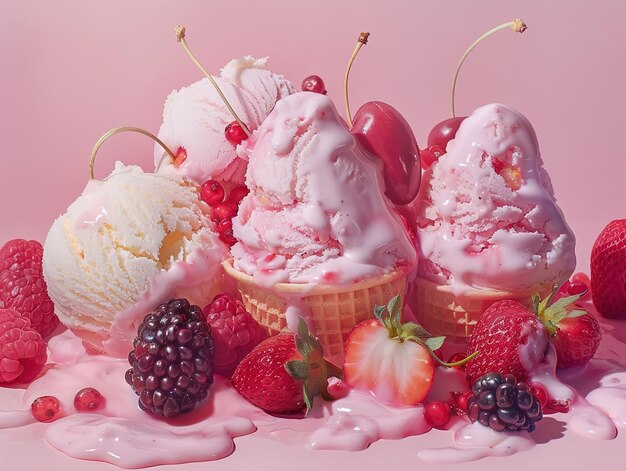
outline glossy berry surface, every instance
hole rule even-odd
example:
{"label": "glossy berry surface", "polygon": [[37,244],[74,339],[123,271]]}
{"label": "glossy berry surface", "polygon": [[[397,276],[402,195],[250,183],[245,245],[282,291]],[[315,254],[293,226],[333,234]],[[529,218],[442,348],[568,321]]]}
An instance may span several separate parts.
{"label": "glossy berry surface", "polygon": [[53,396],[42,396],[35,399],[31,405],[31,413],[36,420],[40,422],[48,422],[57,419],[61,409],[59,400]]}
{"label": "glossy berry surface", "polygon": [[54,312],[54,305],[48,294],[47,287],[44,279],[42,266],[43,248],[39,242],[32,240],[15,239],[8,242],[0,249],[0,308],[13,309],[29,319],[31,327],[44,338],[50,335],[60,322]]}
{"label": "glossy berry surface", "polygon": [[224,219],[231,218],[237,214],[238,208],[237,204],[231,203],[222,203],[212,208],[212,218],[218,222]]}
{"label": "glossy berry surface", "polygon": [[232,225],[232,217],[227,218],[223,219],[218,223],[216,228],[217,230],[219,239],[227,245],[232,246],[238,241],[234,236]]}
{"label": "glossy berry surface", "polygon": [[247,134],[238,122],[232,121],[225,129],[225,136],[226,140],[234,145],[238,145],[242,142],[248,138]]}
{"label": "glossy berry surface", "polygon": [[81,411],[90,411],[95,410],[101,407],[104,403],[104,399],[100,392],[96,389],[91,387],[86,387],[77,392],[74,399],[74,406],[76,410]]}
{"label": "glossy berry surface", "polygon": [[307,91],[321,94],[326,95],[327,93],[324,82],[323,82],[322,78],[316,75],[310,75],[303,80],[301,87],[302,91]]}
{"label": "glossy berry surface", "polygon": [[593,304],[602,316],[610,318],[626,318],[626,219],[611,221],[602,231],[594,243],[591,254],[591,288]]}
{"label": "glossy berry surface", "polygon": [[535,428],[535,423],[541,420],[543,416],[542,407],[539,399],[530,392],[527,383],[519,382],[512,374],[502,375],[498,373],[487,373],[475,382],[472,386],[472,395],[468,400],[468,418],[473,422],[477,421],[483,425],[491,428],[496,431],[516,431],[525,430],[532,432]]}
{"label": "glossy berry surface", "polygon": [[0,384],[17,382],[24,383],[32,381],[40,372],[43,368],[47,359],[46,345],[38,332],[33,329],[29,318],[12,309],[0,309]]}
{"label": "glossy berry surface", "polygon": [[215,344],[215,350],[213,360],[215,372],[226,377],[230,377],[239,363],[264,337],[258,323],[246,310],[241,301],[225,294],[221,294],[216,296],[210,304],[205,307],[203,311],[207,321],[210,325]]}
{"label": "glossy berry surface", "polygon": [[212,207],[219,205],[223,201],[225,192],[221,184],[214,180],[207,180],[201,187],[201,199],[207,204]]}
{"label": "glossy berry surface", "polygon": [[212,361],[214,345],[210,327],[205,321],[200,306],[190,305],[186,299],[175,299],[158,307],[155,311],[147,315],[138,329],[138,334],[133,343],[134,348],[129,355],[129,362],[132,368],[126,371],[126,379],[139,397],[139,408],[159,416],[171,417],[192,411],[199,402],[207,397],[209,388],[213,381]]}
{"label": "glossy berry surface", "polygon": [[449,422],[451,416],[451,412],[450,405],[442,401],[432,401],[424,406],[424,416],[426,420],[431,426],[436,427],[441,427],[445,425]]}
{"label": "glossy berry surface", "polygon": [[454,117],[442,121],[435,125],[429,134],[427,141],[427,147],[437,146],[445,151],[448,142],[454,138],[461,124],[466,117]]}

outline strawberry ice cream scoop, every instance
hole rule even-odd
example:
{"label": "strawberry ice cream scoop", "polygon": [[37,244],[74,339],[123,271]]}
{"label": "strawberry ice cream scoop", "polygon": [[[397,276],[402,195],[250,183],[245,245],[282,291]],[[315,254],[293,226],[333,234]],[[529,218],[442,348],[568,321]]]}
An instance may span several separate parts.
{"label": "strawberry ice cream scoop", "polygon": [[417,214],[420,256],[420,275],[442,284],[449,283],[462,292],[470,287],[510,291],[548,285],[568,279],[575,267],[575,238],[556,203],[550,180],[539,154],[537,137],[529,121],[518,112],[502,104],[489,104],[478,109],[462,123],[455,137],[447,146],[447,152],[425,173],[423,186],[420,190]]}
{"label": "strawberry ice cream scoop", "polygon": [[235,268],[253,276],[258,284],[270,286],[279,282],[308,283],[346,283],[391,271],[401,264],[415,265],[416,251],[393,205],[386,199],[381,161],[363,149],[352,134],[346,129],[331,100],[323,95],[309,92],[301,92],[282,99],[251,138],[240,147],[240,155],[250,160],[245,181],[251,192],[242,201],[238,215],[233,222],[235,236],[239,241],[232,249]]}
{"label": "strawberry ice cream scoop", "polygon": [[[177,168],[183,174],[201,184],[211,178],[243,183],[246,162],[237,157],[235,146],[226,140],[224,131],[227,125],[233,121],[233,117],[209,80],[205,78],[189,86],[173,92],[168,96],[163,113],[163,121],[158,136],[175,154],[180,147],[186,151],[186,160]],[[274,106],[277,100],[295,91],[291,83],[282,76],[273,73],[266,69],[267,58],[257,59],[248,56],[229,62],[222,70],[220,76],[214,79],[237,114],[250,130],[256,129]],[[154,156],[156,167],[163,167],[162,160],[167,158],[160,146],[156,146]]]}

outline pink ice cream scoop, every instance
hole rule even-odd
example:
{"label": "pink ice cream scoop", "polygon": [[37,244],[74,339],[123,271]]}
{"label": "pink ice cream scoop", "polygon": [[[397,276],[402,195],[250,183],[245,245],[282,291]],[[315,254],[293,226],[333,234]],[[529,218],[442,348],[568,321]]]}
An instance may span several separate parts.
{"label": "pink ice cream scoop", "polygon": [[575,238],[556,203],[550,180],[539,154],[537,137],[529,121],[518,112],[502,104],[489,104],[478,109],[462,123],[454,139],[447,144],[447,151],[425,174],[418,198],[417,212],[421,275],[439,283],[455,285],[461,291],[470,287],[511,291],[549,284],[567,279],[575,268]]}
{"label": "pink ice cream scoop", "polygon": [[[245,172],[246,162],[238,157],[235,146],[226,140],[224,131],[227,125],[233,121],[233,117],[209,80],[205,78],[189,86],[173,92],[168,96],[163,113],[163,123],[157,136],[175,153],[180,149],[185,149],[187,159],[177,168],[183,174],[201,184],[212,177],[224,181],[229,180],[236,184],[243,183]],[[266,68],[267,58],[257,59],[247,56],[230,62],[222,69],[220,77],[214,77],[220,88],[237,114],[250,130],[256,129],[273,108],[277,100],[295,92],[294,86],[282,76],[273,73]],[[162,159],[168,159],[160,146],[156,146],[154,154],[155,166],[163,167]],[[167,161],[165,168],[169,166]]]}
{"label": "pink ice cream scoop", "polygon": [[232,247],[235,268],[252,276],[259,285],[270,286],[278,282],[342,284],[388,272],[403,264],[415,265],[416,251],[398,215],[385,195],[381,161],[363,149],[352,134],[347,130],[330,99],[320,94],[301,92],[282,99],[251,138],[240,147],[240,155],[249,160],[246,181],[251,193],[242,200],[238,215],[233,221],[234,233],[239,242]]}

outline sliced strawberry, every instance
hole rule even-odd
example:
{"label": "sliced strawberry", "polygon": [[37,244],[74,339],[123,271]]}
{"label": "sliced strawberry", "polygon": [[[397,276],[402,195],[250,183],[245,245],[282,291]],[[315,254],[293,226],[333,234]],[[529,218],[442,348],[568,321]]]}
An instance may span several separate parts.
{"label": "sliced strawberry", "polygon": [[[344,368],[345,382],[354,388],[370,392],[383,401],[394,404],[412,406],[423,402],[431,388],[435,370],[435,361],[445,366],[457,365],[443,363],[432,352],[441,347],[444,337],[432,337],[419,325],[412,323],[401,324],[400,319],[400,300],[396,295],[386,307],[377,307],[375,313],[376,319],[363,321],[350,331],[346,344]],[[467,362],[467,358],[458,363]]]}

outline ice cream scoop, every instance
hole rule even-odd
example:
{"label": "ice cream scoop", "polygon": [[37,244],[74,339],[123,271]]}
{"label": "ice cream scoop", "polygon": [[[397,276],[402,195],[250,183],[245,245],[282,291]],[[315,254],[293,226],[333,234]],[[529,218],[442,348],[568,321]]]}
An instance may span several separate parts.
{"label": "ice cream scoop", "polygon": [[420,275],[437,282],[452,285],[460,293],[470,287],[508,291],[523,290],[567,280],[575,267],[575,238],[556,203],[551,183],[540,156],[536,134],[530,123],[522,114],[502,104],[489,104],[478,109],[462,122],[455,138],[448,143],[446,152],[425,174],[418,198],[417,218],[420,254]]}
{"label": "ice cream scoop", "polygon": [[238,215],[233,222],[234,233],[239,242],[231,249],[236,269],[253,276],[258,285],[269,286],[281,282],[299,283],[342,284],[388,272],[404,264],[415,265],[416,252],[399,216],[386,196],[381,161],[364,149],[355,136],[346,129],[331,100],[324,95],[308,92],[301,92],[280,100],[261,126],[240,148],[240,155],[249,160],[246,183],[251,192],[242,200]]}
{"label": "ice cream scoop", "polygon": [[55,309],[60,321],[96,348],[112,355],[125,357],[132,348],[131,343],[144,316],[159,304],[175,297],[184,297],[203,306],[219,289],[221,278],[221,262],[226,252],[225,246],[219,241],[209,217],[209,207],[200,200],[198,187],[177,175],[144,173],[140,168],[117,163],[114,171],[103,181],[91,179],[82,194],[52,225],[44,245],[43,270],[49,293],[55,304]]}
{"label": "ice cream scoop", "polygon": [[[195,83],[173,92],[168,96],[163,113],[163,121],[158,135],[170,149],[175,152],[180,148],[185,150],[186,158],[178,167],[179,172],[200,184],[211,178],[223,181],[228,180],[236,184],[243,183],[245,172],[246,162],[237,156],[236,147],[225,138],[225,129],[234,119],[215,88],[206,78]],[[271,72],[267,68],[267,58],[257,59],[248,56],[230,61],[221,71],[221,76],[213,78],[236,113],[251,131],[256,129],[270,112],[277,101],[295,91],[291,83],[282,76]],[[167,168],[170,164],[161,147],[155,146],[154,161],[157,167],[164,161]]]}

